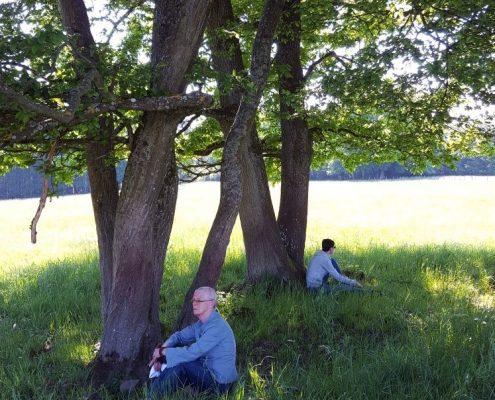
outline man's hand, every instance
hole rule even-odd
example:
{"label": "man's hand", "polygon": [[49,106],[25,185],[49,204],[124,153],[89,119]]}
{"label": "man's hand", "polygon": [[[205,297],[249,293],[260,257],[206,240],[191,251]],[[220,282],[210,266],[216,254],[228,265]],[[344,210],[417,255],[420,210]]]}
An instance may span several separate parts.
{"label": "man's hand", "polygon": [[[152,357],[148,365],[150,368],[153,364],[156,370],[159,370],[160,368],[160,362],[157,360],[164,355],[165,355],[165,348],[162,349],[162,346],[157,346],[154,350]],[[158,363],[158,369],[156,366]]]}
{"label": "man's hand", "polygon": [[156,361],[153,363],[153,367],[155,371],[159,371],[159,372],[161,371],[161,367],[162,363],[158,361]]}
{"label": "man's hand", "polygon": [[153,354],[153,359],[156,359],[162,356],[161,351],[161,346],[160,346],[156,348],[155,347]]}

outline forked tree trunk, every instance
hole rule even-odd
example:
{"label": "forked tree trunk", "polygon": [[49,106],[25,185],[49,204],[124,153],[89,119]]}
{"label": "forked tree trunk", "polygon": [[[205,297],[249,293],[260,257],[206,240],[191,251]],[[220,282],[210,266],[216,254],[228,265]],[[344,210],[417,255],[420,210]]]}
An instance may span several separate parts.
{"label": "forked tree trunk", "polygon": [[161,338],[158,310],[158,293],[161,282],[164,262],[175,206],[177,191],[177,178],[173,159],[174,137],[178,121],[168,117],[163,113],[150,113],[146,115],[143,129],[128,164],[117,211],[113,250],[114,273],[112,290],[108,308],[108,316],[105,324],[101,346],[100,357],[106,368],[118,369],[125,375],[144,375],[150,351]]}
{"label": "forked tree trunk", "polygon": [[247,260],[247,279],[251,282],[256,282],[266,277],[274,277],[282,281],[302,279],[303,275],[297,269],[289,257],[282,241],[276,220],[269,189],[268,180],[262,155],[261,148],[255,127],[247,134],[241,146],[242,191],[243,195],[240,210],[240,215]]}
{"label": "forked tree trunk", "polygon": [[[246,134],[241,143],[240,154],[242,185],[242,199],[239,213],[240,217],[247,260],[247,280],[254,282],[265,276],[271,276],[283,280],[295,277],[293,265],[286,252],[279,233],[274,212],[269,189],[268,181],[256,127],[254,126]],[[230,0],[215,0],[212,5],[208,28],[213,65],[215,69],[222,77],[217,82],[221,93],[220,100],[221,105],[226,114],[221,126],[226,138],[233,121],[240,101],[241,91],[239,87],[226,85],[225,81],[233,76],[234,72],[240,75],[244,70],[239,40],[233,36],[226,37],[223,33],[235,20]]]}
{"label": "forked tree trunk", "polygon": [[300,271],[304,272],[304,255],[307,224],[309,179],[312,151],[312,142],[307,123],[300,112],[305,107],[300,92],[304,84],[300,50],[301,35],[300,0],[289,0],[285,2],[283,18],[285,31],[280,33],[280,39],[278,44],[277,63],[288,67],[282,69],[283,73],[279,73],[279,86],[282,140],[281,161],[281,192],[278,223],[282,239],[289,255]]}
{"label": "forked tree trunk", "polygon": [[[146,112],[143,118],[143,127],[135,141],[127,166],[121,193],[118,201],[113,239],[112,258],[113,266],[112,285],[108,301],[100,351],[94,365],[94,377],[97,383],[105,382],[114,377],[146,376],[146,363],[152,350],[161,337],[158,310],[158,294],[162,277],[164,261],[174,213],[177,194],[177,174],[174,155],[174,140],[177,126],[182,116],[176,113],[156,112]],[[187,0],[180,2],[173,0],[155,0],[151,63],[152,67],[152,90],[154,95],[181,94],[186,85],[185,75],[195,57],[203,34],[209,1],[200,0]],[[68,31],[86,40],[78,40],[78,45],[83,48],[86,57],[95,51],[85,7],[82,0],[59,0],[62,19]]]}
{"label": "forked tree trunk", "polygon": [[208,236],[196,276],[186,296],[178,325],[183,326],[190,324],[195,318],[192,313],[192,308],[190,300],[195,289],[201,286],[210,286],[215,287],[225,259],[226,251],[234,224],[239,211],[242,195],[241,172],[239,156],[239,148],[242,140],[253,126],[255,116],[268,76],[270,65],[270,51],[274,34],[280,15],[282,7],[282,0],[266,0],[253,47],[250,75],[254,87],[253,91],[245,94],[241,101],[232,126],[226,138],[223,154],[221,173],[221,189],[220,200],[216,215]]}

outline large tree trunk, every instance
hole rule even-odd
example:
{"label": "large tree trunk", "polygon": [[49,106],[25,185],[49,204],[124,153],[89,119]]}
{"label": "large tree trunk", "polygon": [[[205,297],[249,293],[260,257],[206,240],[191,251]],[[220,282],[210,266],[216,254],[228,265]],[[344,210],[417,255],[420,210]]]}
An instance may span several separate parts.
{"label": "large tree trunk", "polygon": [[177,180],[173,156],[174,138],[178,120],[168,117],[163,113],[150,113],[146,115],[144,126],[128,164],[119,201],[115,229],[113,251],[114,275],[110,301],[101,345],[100,358],[104,363],[106,368],[118,369],[125,375],[144,375],[147,361],[151,350],[161,338],[158,310],[158,293],[161,282],[166,251],[175,206],[177,190]]}
{"label": "large tree trunk", "polygon": [[208,286],[215,287],[225,259],[226,251],[234,224],[239,211],[242,195],[241,172],[239,156],[239,148],[244,137],[253,127],[255,115],[267,80],[270,66],[270,51],[274,34],[280,15],[282,7],[282,0],[266,0],[265,5],[256,36],[254,44],[250,71],[250,75],[254,88],[251,92],[244,94],[241,101],[232,126],[227,136],[223,154],[221,174],[221,189],[220,200],[216,215],[208,236],[196,276],[186,296],[178,325],[183,326],[190,324],[195,318],[192,313],[192,308],[190,300],[195,289],[201,286]]}
{"label": "large tree trunk", "polygon": [[[239,213],[242,227],[247,260],[247,277],[249,281],[257,281],[265,276],[273,276],[284,281],[294,276],[294,269],[281,240],[270,195],[268,181],[256,127],[254,126],[247,133],[241,142],[240,153],[242,185],[242,199]],[[228,28],[235,20],[230,0],[216,0],[212,4],[208,27],[208,32],[212,54],[212,60],[214,68],[221,77],[217,82],[221,93],[220,102],[225,114],[224,119],[220,122],[225,138],[233,122],[241,97],[241,91],[239,87],[224,84],[235,73],[239,74],[244,72],[241,49],[238,39],[232,36],[226,37],[223,30]]]}
{"label": "large tree trunk", "polygon": [[300,0],[286,0],[283,17],[284,25],[284,32],[281,32],[278,45],[277,64],[288,66],[288,70],[282,69],[286,73],[279,73],[280,106],[282,139],[281,164],[281,192],[278,223],[282,239],[289,255],[302,273],[304,269],[304,255],[307,223],[309,179],[312,150],[312,142],[307,123],[300,112],[305,107],[300,92],[304,84],[300,50],[301,34],[300,7]]}
{"label": "large tree trunk", "polygon": [[86,160],[96,227],[99,253],[99,258],[101,289],[101,309],[102,321],[106,321],[108,302],[113,279],[113,240],[116,212],[119,194],[115,166],[107,161],[113,154],[113,145],[111,137],[111,133],[112,127],[107,118],[102,117],[99,122],[100,126],[100,136],[88,142],[86,146]]}
{"label": "large tree trunk", "polygon": [[[115,272],[108,317],[101,346],[100,359],[107,364],[116,364],[129,375],[135,374],[142,376],[145,372],[146,361],[155,345],[161,338],[158,310],[159,290],[161,283],[165,254],[171,228],[177,192],[177,177],[174,154],[174,139],[180,117],[157,112],[145,114],[143,127],[129,161],[124,180],[118,208],[114,239],[114,259]],[[155,8],[152,61],[153,69],[153,88],[156,93],[178,94],[184,90],[186,82],[184,77],[198,49],[205,25],[208,1],[191,0],[178,3],[174,1],[157,1]]]}
{"label": "large tree trunk", "polygon": [[242,191],[243,195],[240,210],[240,215],[247,260],[247,280],[254,283],[265,277],[274,277],[283,281],[295,279],[301,279],[304,275],[299,272],[289,257],[282,241],[276,220],[269,189],[268,180],[262,155],[261,148],[255,127],[246,135],[241,147]]}
{"label": "large tree trunk", "polygon": [[[107,304],[101,347],[94,366],[94,377],[98,383],[117,376],[133,376],[144,377],[146,373],[146,363],[156,343],[161,339],[158,309],[158,294],[161,283],[164,261],[174,213],[177,194],[177,175],[174,153],[174,141],[177,125],[183,117],[177,113],[147,112],[143,118],[143,128],[135,140],[126,170],[121,193],[118,201],[113,239],[112,260],[113,264],[112,285]],[[152,67],[152,90],[154,95],[172,95],[182,93],[186,85],[185,76],[197,52],[204,30],[209,1],[201,0],[155,0],[151,63]],[[95,51],[85,7],[82,0],[59,0],[62,19],[69,32],[78,35],[78,46],[84,50],[86,57]]]}
{"label": "large tree trunk", "polygon": [[[85,148],[86,161],[91,191],[91,195],[98,242],[101,290],[101,312],[103,324],[106,320],[108,303],[113,279],[113,240],[116,212],[119,194],[115,166],[109,163],[109,158],[113,156],[113,146],[112,133],[113,127],[109,118],[102,116],[99,120],[99,130],[96,136],[88,136],[88,142]],[[75,37],[78,50],[87,60],[91,60],[94,67],[99,65],[99,58],[95,50],[95,42],[90,30],[90,26],[83,0],[73,1],[59,0],[59,7],[62,21],[69,34]]]}

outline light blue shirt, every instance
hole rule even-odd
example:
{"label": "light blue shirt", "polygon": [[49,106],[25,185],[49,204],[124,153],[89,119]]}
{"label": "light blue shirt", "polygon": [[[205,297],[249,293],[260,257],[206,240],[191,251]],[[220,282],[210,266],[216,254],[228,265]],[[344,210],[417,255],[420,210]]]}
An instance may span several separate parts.
{"label": "light blue shirt", "polygon": [[224,384],[233,382],[237,380],[238,376],[235,363],[236,361],[236,345],[233,332],[229,325],[221,316],[218,311],[214,311],[205,322],[198,321],[180,331],[176,332],[166,340],[167,345],[166,356],[167,367],[173,367],[179,364],[200,359],[212,374],[216,382]]}
{"label": "light blue shirt", "polygon": [[324,277],[328,275],[340,282],[346,284],[353,286],[357,286],[357,281],[349,278],[341,274],[335,269],[330,256],[325,251],[317,251],[309,262],[306,278],[307,288],[318,288],[322,286]]}

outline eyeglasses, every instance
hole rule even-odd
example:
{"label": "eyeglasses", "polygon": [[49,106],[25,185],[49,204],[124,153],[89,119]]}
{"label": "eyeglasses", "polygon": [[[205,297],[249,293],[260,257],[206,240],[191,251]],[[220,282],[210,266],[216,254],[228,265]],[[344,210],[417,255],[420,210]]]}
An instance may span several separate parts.
{"label": "eyeglasses", "polygon": [[199,300],[197,299],[191,299],[191,303],[200,303],[210,301],[216,300],[214,299]]}

